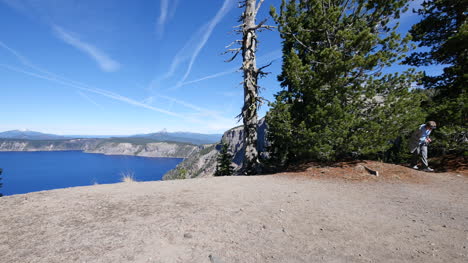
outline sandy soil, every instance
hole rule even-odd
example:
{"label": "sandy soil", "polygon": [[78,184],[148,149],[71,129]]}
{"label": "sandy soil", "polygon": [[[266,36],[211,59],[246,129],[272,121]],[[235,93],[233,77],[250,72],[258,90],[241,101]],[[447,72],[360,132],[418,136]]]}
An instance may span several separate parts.
{"label": "sandy soil", "polygon": [[344,168],[342,176],[327,176],[327,170],[339,168],[311,168],[301,172],[267,176],[208,178],[177,181],[116,184],[74,188],[3,197],[0,201],[0,262],[264,262],[468,262],[468,176],[464,173],[442,173],[432,174],[407,170],[412,176],[394,175],[388,168],[377,177],[365,175],[357,165],[349,169],[360,172],[352,174]]}

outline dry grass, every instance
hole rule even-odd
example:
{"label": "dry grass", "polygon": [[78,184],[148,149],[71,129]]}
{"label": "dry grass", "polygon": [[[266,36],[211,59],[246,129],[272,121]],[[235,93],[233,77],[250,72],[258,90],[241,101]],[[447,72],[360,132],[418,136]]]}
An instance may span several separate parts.
{"label": "dry grass", "polygon": [[137,182],[136,180],[133,172],[128,171],[126,172],[122,172],[120,173],[121,177],[121,181],[125,183],[132,183]]}

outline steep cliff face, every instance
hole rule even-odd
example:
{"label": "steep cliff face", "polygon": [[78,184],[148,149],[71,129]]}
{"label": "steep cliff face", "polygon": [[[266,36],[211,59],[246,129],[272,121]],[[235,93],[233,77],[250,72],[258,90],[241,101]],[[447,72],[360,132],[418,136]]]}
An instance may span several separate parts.
{"label": "steep cliff face", "polygon": [[[235,171],[242,169],[243,160],[244,152],[244,140],[243,142],[244,135],[243,126],[239,126],[229,130],[224,133],[221,141],[228,144],[228,148],[229,152],[233,155],[233,165]],[[263,156],[266,154],[266,147],[267,143],[266,138],[266,125],[265,118],[259,119],[257,133],[258,138],[257,143],[257,148],[260,155]]]}
{"label": "steep cliff face", "polygon": [[70,140],[57,140],[43,141],[21,140],[0,140],[0,151],[73,151],[73,150],[91,153],[97,153],[109,155],[131,155],[149,157],[162,157],[185,158],[201,150],[203,148],[196,145],[180,143],[161,142],[143,143],[121,142],[115,142],[103,139],[74,139]]}
{"label": "steep cliff face", "polygon": [[[186,179],[198,177],[206,177],[213,176],[216,169],[217,159],[218,154],[221,148],[221,144],[214,144],[206,147],[202,150],[191,155],[182,162],[174,169],[164,175],[163,180],[182,179]],[[233,161],[232,165],[236,173],[242,168],[244,152],[244,147],[243,138],[244,134],[243,130],[243,126],[238,126],[225,132],[222,137],[221,142],[228,144],[228,150],[233,156]],[[266,126],[265,119],[263,118],[259,121],[258,128],[258,139],[257,146],[261,156],[266,156],[266,147],[267,143],[266,138]]]}
{"label": "steep cliff face", "polygon": [[16,141],[5,141],[7,142],[3,142],[0,144],[0,148],[3,150],[1,151],[27,151],[28,142]]}
{"label": "steep cliff face", "polygon": [[18,140],[9,139],[5,140],[0,140],[0,151],[62,151],[81,150],[86,151],[94,148],[98,145],[99,141],[98,139],[82,139],[60,140],[43,140],[39,141],[27,140]]}
{"label": "steep cliff face", "polygon": [[163,180],[186,179],[198,177],[206,177],[211,176],[214,174],[216,167],[216,160],[219,150],[218,144],[212,144],[210,145],[204,145],[202,150],[194,153],[187,158],[182,162],[175,168],[171,170],[163,176]]}
{"label": "steep cliff face", "polygon": [[99,153],[109,155],[131,155],[149,157],[166,157],[181,158],[185,158],[196,152],[200,151],[200,146],[193,145],[187,144],[175,143],[159,142],[153,143],[149,143],[142,145],[135,144],[129,143],[122,143],[109,142],[100,144],[92,150],[88,150],[85,152],[94,153]]}

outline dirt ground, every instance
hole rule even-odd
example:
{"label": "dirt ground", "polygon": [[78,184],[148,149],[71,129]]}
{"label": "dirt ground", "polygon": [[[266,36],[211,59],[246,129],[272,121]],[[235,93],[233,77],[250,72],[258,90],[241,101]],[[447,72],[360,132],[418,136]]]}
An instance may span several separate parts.
{"label": "dirt ground", "polygon": [[[249,262],[468,262],[468,176],[464,170],[447,173],[424,173],[404,167],[374,162],[337,164],[333,167],[310,166],[301,171],[266,176],[208,178],[176,181],[124,183],[54,190],[0,198],[0,262]],[[378,176],[370,175],[366,168],[380,172]]]}

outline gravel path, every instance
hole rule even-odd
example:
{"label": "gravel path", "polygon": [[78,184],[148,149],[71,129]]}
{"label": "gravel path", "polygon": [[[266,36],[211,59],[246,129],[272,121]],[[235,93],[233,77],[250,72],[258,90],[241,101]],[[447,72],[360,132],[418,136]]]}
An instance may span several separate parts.
{"label": "gravel path", "polygon": [[468,176],[452,174],[421,174],[425,178],[419,182],[387,181],[362,182],[335,178],[327,179],[303,176],[279,175],[240,177],[208,178],[176,181],[112,184],[56,190],[0,198],[0,262],[7,262],[242,262],[468,262]]}

